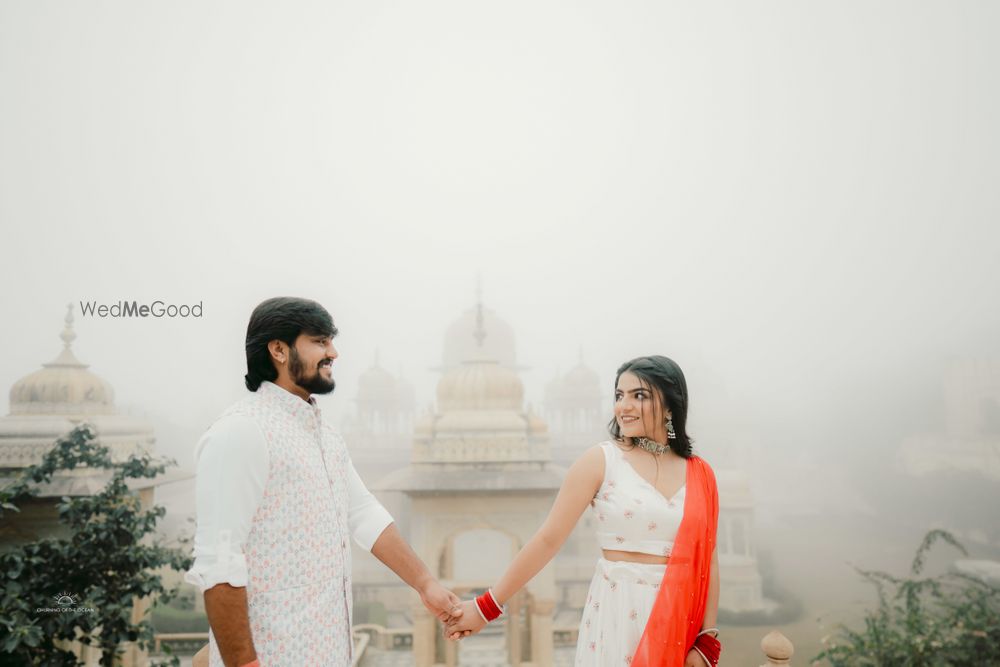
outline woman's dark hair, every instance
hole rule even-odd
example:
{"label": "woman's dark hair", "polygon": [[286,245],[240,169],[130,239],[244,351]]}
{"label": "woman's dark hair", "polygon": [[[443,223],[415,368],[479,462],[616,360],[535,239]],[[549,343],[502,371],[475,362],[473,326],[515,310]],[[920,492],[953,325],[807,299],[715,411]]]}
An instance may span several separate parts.
{"label": "woman's dark hair", "polygon": [[[637,376],[642,384],[648,388],[653,388],[663,398],[665,410],[670,410],[676,438],[668,440],[668,444],[675,453],[684,458],[689,458],[693,455],[692,441],[687,432],[686,427],[688,408],[688,394],[685,377],[679,366],[669,358],[658,355],[641,357],[625,362],[617,371],[613,390],[617,391],[618,381],[623,373],[629,372]],[[617,440],[622,440],[621,432],[616,419],[612,418],[608,426],[610,434]]]}
{"label": "woman's dark hair", "polygon": [[262,382],[275,380],[278,374],[270,356],[268,343],[273,340],[280,340],[291,346],[301,333],[334,337],[338,332],[328,311],[315,301],[292,297],[276,297],[260,302],[251,315],[247,330],[245,346],[248,372],[245,376],[246,387],[251,391],[256,391]]}

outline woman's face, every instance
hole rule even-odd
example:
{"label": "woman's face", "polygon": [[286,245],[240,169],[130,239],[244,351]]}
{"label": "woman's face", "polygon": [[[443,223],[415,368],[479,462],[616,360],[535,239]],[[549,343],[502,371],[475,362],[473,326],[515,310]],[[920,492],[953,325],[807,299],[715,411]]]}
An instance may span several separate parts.
{"label": "woman's face", "polygon": [[664,413],[661,397],[657,391],[644,383],[633,373],[626,371],[619,377],[615,394],[614,413],[622,436],[630,438],[646,437],[658,442],[666,442],[666,432],[664,421],[670,413]]}

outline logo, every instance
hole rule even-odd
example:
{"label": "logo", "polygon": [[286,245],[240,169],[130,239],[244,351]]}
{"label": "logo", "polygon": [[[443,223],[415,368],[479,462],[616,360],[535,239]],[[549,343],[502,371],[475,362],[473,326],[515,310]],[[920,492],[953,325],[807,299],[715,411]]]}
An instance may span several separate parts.
{"label": "logo", "polygon": [[79,601],[79,596],[78,596],[63,592],[53,596],[58,606],[63,607],[69,607],[76,606]]}
{"label": "logo", "polygon": [[94,613],[94,608],[77,606],[80,604],[80,596],[76,594],[67,592],[61,592],[52,596],[56,607],[42,607],[36,608],[35,613]]}

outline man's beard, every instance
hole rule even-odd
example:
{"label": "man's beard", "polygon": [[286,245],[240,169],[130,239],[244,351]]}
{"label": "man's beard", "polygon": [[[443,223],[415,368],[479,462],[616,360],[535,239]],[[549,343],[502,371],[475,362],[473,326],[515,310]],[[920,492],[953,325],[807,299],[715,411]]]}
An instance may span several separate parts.
{"label": "man's beard", "polygon": [[307,376],[303,365],[294,347],[291,347],[289,369],[291,379],[297,385],[312,394],[327,394],[333,391],[335,387],[335,382],[332,377],[328,380],[322,376],[318,367],[313,370],[312,374]]}

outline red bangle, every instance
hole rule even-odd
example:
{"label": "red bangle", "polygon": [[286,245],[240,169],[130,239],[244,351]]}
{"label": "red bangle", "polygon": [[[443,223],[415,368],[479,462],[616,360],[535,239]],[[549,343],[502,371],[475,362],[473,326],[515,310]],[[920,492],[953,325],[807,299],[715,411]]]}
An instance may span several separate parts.
{"label": "red bangle", "polygon": [[721,653],[721,643],[718,639],[707,634],[697,636],[693,648],[699,652],[712,667],[717,667]]}
{"label": "red bangle", "polygon": [[503,615],[503,611],[497,603],[490,590],[475,599],[476,604],[480,612],[488,623]]}

